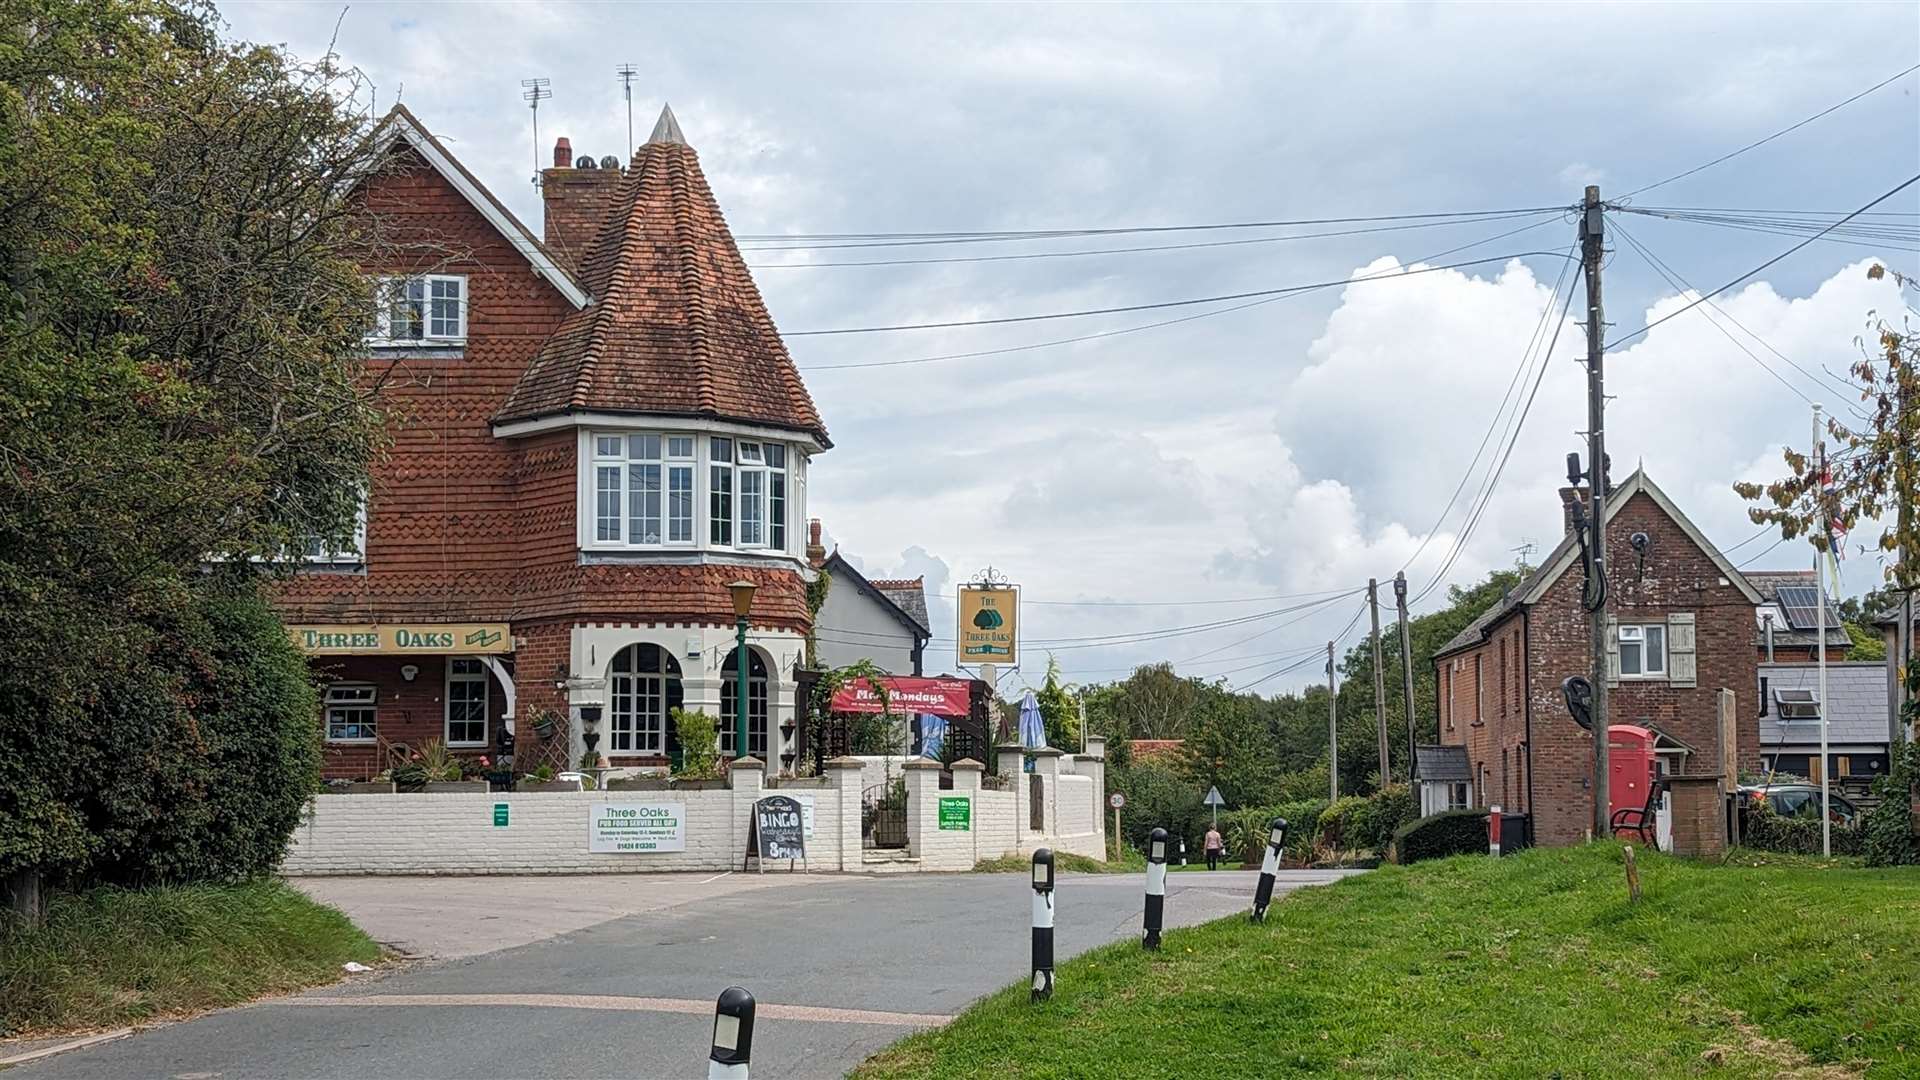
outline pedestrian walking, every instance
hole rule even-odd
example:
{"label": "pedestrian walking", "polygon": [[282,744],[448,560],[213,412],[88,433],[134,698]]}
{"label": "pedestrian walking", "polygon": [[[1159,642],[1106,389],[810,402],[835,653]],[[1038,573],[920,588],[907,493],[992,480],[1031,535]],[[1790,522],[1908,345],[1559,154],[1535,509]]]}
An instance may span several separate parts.
{"label": "pedestrian walking", "polygon": [[1216,827],[1210,826],[1204,838],[1204,846],[1207,865],[1209,871],[1216,870],[1224,847],[1223,839]]}

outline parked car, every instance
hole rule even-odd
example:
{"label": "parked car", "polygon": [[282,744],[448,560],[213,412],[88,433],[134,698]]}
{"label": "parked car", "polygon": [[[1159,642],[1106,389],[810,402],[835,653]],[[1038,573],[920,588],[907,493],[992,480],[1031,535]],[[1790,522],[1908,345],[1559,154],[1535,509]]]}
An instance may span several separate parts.
{"label": "parked car", "polygon": [[[1804,817],[1817,819],[1821,793],[1818,785],[1802,782],[1765,785],[1743,785],[1738,789],[1744,798],[1756,802],[1763,799],[1770,804],[1775,813],[1783,817]],[[1837,793],[1829,792],[1831,818],[1834,823],[1850,827],[1857,822],[1859,811],[1855,805]]]}

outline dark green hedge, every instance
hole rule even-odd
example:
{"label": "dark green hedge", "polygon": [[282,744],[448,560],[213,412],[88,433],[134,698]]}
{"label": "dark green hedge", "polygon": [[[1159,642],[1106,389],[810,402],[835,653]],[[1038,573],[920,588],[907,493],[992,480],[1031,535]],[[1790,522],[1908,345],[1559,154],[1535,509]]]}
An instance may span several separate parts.
{"label": "dark green hedge", "polygon": [[[1742,822],[1742,842],[1744,846],[1765,851],[1794,854],[1819,855],[1822,849],[1820,820],[1816,817],[1784,817],[1775,812],[1769,803],[1758,801],[1751,804]],[[1863,853],[1862,833],[1857,829],[1842,827],[1836,823],[1830,829],[1831,852],[1837,855],[1857,855]]]}
{"label": "dark green hedge", "polygon": [[[0,679],[7,712],[34,721],[0,734],[0,818],[25,824],[18,832],[0,825],[0,872],[32,868],[72,883],[151,884],[244,879],[274,869],[318,780],[321,750],[316,697],[306,664],[254,581],[238,574],[193,580],[133,616],[116,649],[103,650],[90,687],[72,696],[41,693],[25,672],[9,668]],[[33,833],[35,821],[63,830],[56,845]]]}
{"label": "dark green hedge", "polygon": [[1484,854],[1488,851],[1487,824],[1487,811],[1478,809],[1463,809],[1439,812],[1407,823],[1395,830],[1392,840],[1395,862],[1407,864],[1427,859],[1474,853]]}

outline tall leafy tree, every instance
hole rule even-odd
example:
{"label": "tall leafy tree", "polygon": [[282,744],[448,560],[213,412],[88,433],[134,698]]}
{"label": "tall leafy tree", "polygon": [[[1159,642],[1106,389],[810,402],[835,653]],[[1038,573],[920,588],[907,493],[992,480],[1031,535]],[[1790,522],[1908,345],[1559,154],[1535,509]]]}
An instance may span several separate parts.
{"label": "tall leafy tree", "polygon": [[[376,222],[357,212],[352,181],[367,166],[369,118],[356,104],[357,81],[329,61],[307,65],[277,50],[226,41],[210,7],[145,0],[0,0],[0,563],[0,763],[0,874],[32,870],[142,880],[240,873],[272,864],[279,842],[247,844],[245,858],[142,858],[144,823],[222,807],[201,831],[292,826],[283,808],[310,790],[315,759],[297,748],[314,734],[313,700],[283,632],[262,634],[261,566],[313,537],[347,538],[382,429],[374,395],[355,358],[372,299],[355,261],[381,243]],[[283,746],[279,732],[294,740],[263,769],[228,755],[244,736]],[[254,787],[262,800],[208,798],[213,783]]]}

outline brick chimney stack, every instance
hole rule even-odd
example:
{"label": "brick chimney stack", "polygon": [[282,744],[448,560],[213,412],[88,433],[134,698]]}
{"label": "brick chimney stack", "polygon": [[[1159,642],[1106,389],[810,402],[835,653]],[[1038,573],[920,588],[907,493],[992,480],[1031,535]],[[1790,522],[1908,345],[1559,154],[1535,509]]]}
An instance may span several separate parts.
{"label": "brick chimney stack", "polygon": [[1573,534],[1579,523],[1585,520],[1584,514],[1588,504],[1589,490],[1585,485],[1578,487],[1560,487],[1559,492],[1562,503],[1564,534]]}
{"label": "brick chimney stack", "polygon": [[819,518],[810,519],[809,528],[809,537],[806,549],[806,556],[810,565],[817,569],[823,566],[826,559],[827,553],[822,543],[822,524]]}
{"label": "brick chimney stack", "polygon": [[606,167],[587,154],[575,155],[569,139],[563,135],[554,144],[553,167],[542,172],[542,193],[544,204],[544,243],[568,271],[576,271],[600,229],[609,203],[624,174],[615,158],[603,159],[613,167]]}

